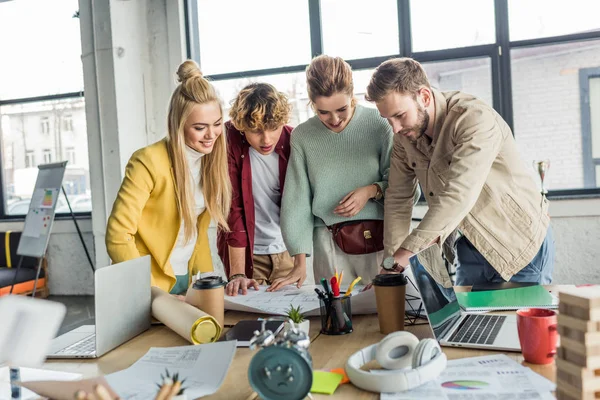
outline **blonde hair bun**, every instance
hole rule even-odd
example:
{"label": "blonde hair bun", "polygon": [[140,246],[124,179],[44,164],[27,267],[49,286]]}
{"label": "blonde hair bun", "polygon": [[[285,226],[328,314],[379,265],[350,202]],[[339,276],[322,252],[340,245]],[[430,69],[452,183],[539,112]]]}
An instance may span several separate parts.
{"label": "blonde hair bun", "polygon": [[178,82],[182,83],[190,79],[197,78],[202,78],[203,75],[198,65],[195,61],[189,60],[184,61],[179,67],[177,71]]}

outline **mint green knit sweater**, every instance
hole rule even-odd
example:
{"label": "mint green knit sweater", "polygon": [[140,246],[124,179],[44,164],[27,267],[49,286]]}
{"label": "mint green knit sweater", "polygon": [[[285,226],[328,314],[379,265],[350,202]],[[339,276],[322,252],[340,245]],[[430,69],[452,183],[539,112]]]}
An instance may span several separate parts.
{"label": "mint green knit sweater", "polygon": [[380,184],[383,190],[387,189],[391,149],[393,145],[393,132],[387,121],[380,116],[377,110],[358,105],[349,123],[342,132],[336,133],[330,130],[315,116],[296,127],[291,134],[291,154],[287,169],[281,209],[281,227],[286,247],[291,255],[302,254],[310,254],[312,249],[313,227],[327,225],[351,220],[370,219],[383,219],[383,206],[370,199],[365,206],[355,217],[347,218],[334,214],[333,210],[346,195],[357,188],[375,183]]}

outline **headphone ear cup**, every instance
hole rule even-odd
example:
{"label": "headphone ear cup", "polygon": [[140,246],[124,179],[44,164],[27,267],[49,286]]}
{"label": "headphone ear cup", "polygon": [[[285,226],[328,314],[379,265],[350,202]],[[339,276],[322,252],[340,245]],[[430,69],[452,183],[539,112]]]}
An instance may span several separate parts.
{"label": "headphone ear cup", "polygon": [[435,339],[429,339],[424,339],[417,345],[413,354],[412,361],[412,367],[413,369],[417,368],[426,364],[436,356],[440,351],[439,345]]}
{"label": "headphone ear cup", "polygon": [[400,369],[407,367],[410,367],[413,353],[419,341],[412,333],[404,331],[400,331],[389,334],[377,344],[375,352],[375,358],[382,367],[389,370]]}

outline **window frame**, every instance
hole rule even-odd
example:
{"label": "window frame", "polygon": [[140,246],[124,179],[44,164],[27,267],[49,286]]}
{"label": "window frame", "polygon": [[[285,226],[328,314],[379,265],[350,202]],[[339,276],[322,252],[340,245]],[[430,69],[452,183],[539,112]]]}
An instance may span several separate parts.
{"label": "window frame", "polygon": [[589,100],[590,91],[589,78],[600,78],[600,67],[594,68],[585,68],[579,70],[580,99],[582,139],[582,145],[584,172],[584,185],[592,187],[596,186],[597,179],[596,172],[596,167],[600,165],[600,158],[593,158],[592,149],[591,115]]}
{"label": "window frame", "polygon": [[[73,98],[84,98],[84,91],[72,92],[61,94],[48,95],[33,97],[9,99],[0,99],[0,107],[18,104],[30,103],[55,100],[61,100]],[[26,216],[27,215],[11,215],[7,213],[4,181],[5,183],[4,168],[2,167],[0,174],[0,196],[2,196],[0,200],[0,221],[24,221]],[[73,217],[68,213],[56,213],[54,217],[55,220],[67,220]],[[75,218],[91,218],[91,211],[87,211],[85,212],[74,212]],[[33,155],[34,161],[37,158],[34,150]],[[35,162],[33,168],[37,168]],[[0,157],[4,157],[1,153]],[[0,141],[3,139],[0,136]],[[39,149],[43,150],[41,147]]]}
{"label": "window frame", "polygon": [[[509,17],[508,0],[494,0],[496,42],[491,44],[420,52],[412,52],[412,36],[410,14],[410,0],[397,0],[399,39],[399,54],[385,55],[369,58],[346,60],[354,70],[371,69],[376,67],[382,62],[392,57],[412,57],[421,62],[449,61],[472,58],[489,57],[491,61],[493,107],[505,120],[514,132],[511,68],[511,50],[517,48],[600,39],[600,30],[559,36],[513,41],[509,38]],[[197,26],[198,22],[197,13],[198,7],[197,0],[185,0],[184,4],[185,8],[184,12],[187,40],[187,56],[201,65],[200,52],[200,39]],[[309,9],[310,39],[312,58],[323,53],[323,43],[321,24],[320,0],[307,0]],[[214,81],[261,76],[304,71],[307,65],[293,66],[255,70],[245,70],[227,73],[210,75],[209,78]],[[600,197],[600,187],[560,190],[551,190],[548,194],[548,198],[577,198]]]}

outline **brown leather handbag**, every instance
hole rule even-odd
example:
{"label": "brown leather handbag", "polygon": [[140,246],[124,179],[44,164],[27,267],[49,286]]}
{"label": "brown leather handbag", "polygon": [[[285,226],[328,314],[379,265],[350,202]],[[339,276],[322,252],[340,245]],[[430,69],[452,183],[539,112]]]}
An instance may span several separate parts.
{"label": "brown leather handbag", "polygon": [[334,240],[338,247],[347,254],[359,255],[360,254],[368,254],[383,250],[383,220],[353,220],[328,226],[329,231],[331,232]]}

